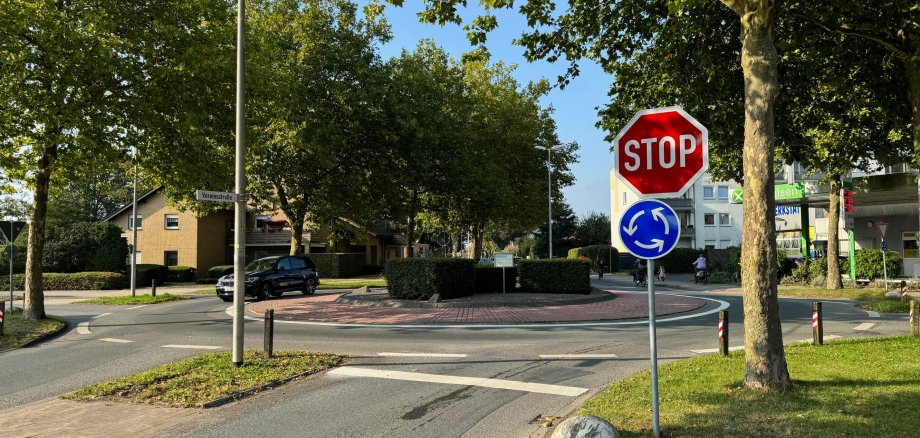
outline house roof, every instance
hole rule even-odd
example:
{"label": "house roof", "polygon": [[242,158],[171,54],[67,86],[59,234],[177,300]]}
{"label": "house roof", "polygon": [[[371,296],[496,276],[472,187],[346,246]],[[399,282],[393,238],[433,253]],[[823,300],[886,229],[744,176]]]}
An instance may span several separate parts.
{"label": "house roof", "polygon": [[[119,208],[115,211],[103,219],[105,221],[109,221],[113,219],[123,213],[129,210],[133,206],[133,201]],[[137,199],[138,204],[143,201],[149,197],[163,188],[162,186],[160,187],[146,190],[138,194]]]}

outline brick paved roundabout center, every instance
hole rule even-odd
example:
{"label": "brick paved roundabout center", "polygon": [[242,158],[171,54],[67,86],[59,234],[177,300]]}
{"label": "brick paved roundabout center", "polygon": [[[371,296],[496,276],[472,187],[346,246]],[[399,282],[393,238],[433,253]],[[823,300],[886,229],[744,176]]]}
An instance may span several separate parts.
{"label": "brick paved roundabout center", "polygon": [[[267,309],[275,309],[275,319],[324,323],[402,325],[459,325],[492,324],[509,325],[543,323],[578,323],[641,320],[648,318],[648,294],[643,292],[610,291],[594,290],[590,296],[583,295],[566,297],[513,293],[503,297],[499,294],[478,295],[447,303],[397,302],[380,298],[372,292],[370,297],[359,297],[354,293],[333,293],[308,296],[292,296],[247,304],[247,313],[251,316],[262,317]],[[714,305],[712,300],[667,293],[656,293],[656,313],[658,317],[690,313]]]}

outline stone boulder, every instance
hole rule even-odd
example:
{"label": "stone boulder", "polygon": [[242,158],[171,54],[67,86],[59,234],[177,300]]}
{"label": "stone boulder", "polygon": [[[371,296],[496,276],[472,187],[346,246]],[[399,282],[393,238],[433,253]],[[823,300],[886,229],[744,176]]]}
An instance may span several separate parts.
{"label": "stone boulder", "polygon": [[554,430],[550,438],[618,438],[618,432],[616,428],[604,419],[592,416],[573,416],[561,422]]}
{"label": "stone boulder", "polygon": [[900,292],[896,291],[890,291],[885,293],[885,296],[889,298],[893,298],[897,299],[901,298],[902,294]]}

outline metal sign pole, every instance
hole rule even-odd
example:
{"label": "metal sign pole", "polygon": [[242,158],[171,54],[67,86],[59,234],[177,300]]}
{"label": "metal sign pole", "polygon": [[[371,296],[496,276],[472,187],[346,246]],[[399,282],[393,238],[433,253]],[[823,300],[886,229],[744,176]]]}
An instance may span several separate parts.
{"label": "metal sign pole", "polygon": [[654,280],[653,272],[654,273],[655,260],[651,259],[647,263],[647,275],[649,314],[650,352],[651,374],[652,410],[652,419],[653,433],[656,438],[660,437],[659,416],[658,377],[657,354],[656,321],[655,309]]}
{"label": "metal sign pole", "polygon": [[[14,221],[10,219],[10,238],[8,239],[10,243],[9,271],[10,302],[10,312],[14,311],[14,293],[13,278],[14,248],[13,239],[14,231]],[[23,306],[24,309],[24,303]]]}
{"label": "metal sign pole", "polygon": [[244,140],[245,126],[245,108],[244,85],[245,62],[244,55],[245,33],[245,0],[239,0],[238,5],[237,41],[236,121],[235,168],[236,166],[235,191],[240,196],[235,205],[234,285],[233,339],[232,358],[234,365],[238,367],[243,365],[244,355],[244,329],[245,269],[245,233],[246,215],[245,192],[245,144]]}

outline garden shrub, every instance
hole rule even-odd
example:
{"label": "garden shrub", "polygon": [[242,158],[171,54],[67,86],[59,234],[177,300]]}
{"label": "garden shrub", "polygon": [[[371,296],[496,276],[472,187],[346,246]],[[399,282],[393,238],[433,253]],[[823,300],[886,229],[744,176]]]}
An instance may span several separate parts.
{"label": "garden shrub", "polygon": [[126,268],[126,262],[128,254],[128,248],[126,240],[121,237],[122,231],[116,224],[108,223],[80,222],[62,230],[52,230],[49,234],[45,249],[42,266],[46,272],[66,273],[94,271],[123,272]]}
{"label": "garden shrub", "polygon": [[218,278],[197,278],[199,279],[195,279],[195,283],[198,284],[207,284],[214,285],[218,282]]}
{"label": "garden shrub", "polygon": [[359,276],[363,273],[366,257],[364,253],[312,253],[306,255],[315,264],[320,276],[324,278],[343,278]]}
{"label": "garden shrub", "polygon": [[[855,252],[855,261],[857,276],[860,279],[867,279],[872,280],[885,277],[882,264],[882,253],[880,249],[862,249]],[[899,253],[895,251],[886,251],[885,257],[887,258],[887,273],[889,278],[893,278],[900,275],[902,268],[901,257]]]}
{"label": "garden shrub", "polygon": [[[77,273],[44,273],[42,277],[43,290],[104,290],[123,289],[128,286],[128,277],[124,274],[109,272],[81,272]],[[14,274],[13,279],[14,288],[20,289],[24,289],[24,274]],[[0,284],[9,284],[9,275],[0,277]]]}
{"label": "garden shrub", "polygon": [[187,266],[168,266],[168,272],[167,281],[172,282],[189,282],[194,280],[196,276],[197,270],[194,268]]}
{"label": "garden shrub", "polygon": [[520,262],[519,270],[521,289],[526,292],[549,293],[581,293],[586,294],[590,293],[590,263],[581,260],[561,259],[545,259],[543,260],[524,260]]}
{"label": "garden shrub", "polygon": [[[693,263],[702,252],[706,256],[706,249],[680,248],[674,248],[671,252],[656,261],[656,266],[664,266],[666,273],[670,274],[677,273],[694,273],[695,269]],[[709,261],[708,255],[706,260]]]}
{"label": "garden shrub", "polygon": [[568,259],[578,259],[581,257],[591,260],[591,272],[598,272],[598,262],[602,259],[606,261],[605,273],[609,273],[617,271],[619,267],[619,253],[617,249],[606,245],[592,245],[584,247],[574,248],[568,251]]}
{"label": "garden shrub", "polygon": [[[490,266],[476,266],[475,270],[475,284],[474,289],[476,293],[498,293],[502,292],[502,288],[503,268],[499,268]],[[516,281],[518,269],[514,267],[504,268],[505,292],[514,292],[516,288]]]}
{"label": "garden shrub", "polygon": [[391,297],[401,299],[426,300],[436,293],[440,294],[442,299],[446,299],[469,295],[474,292],[476,275],[475,271],[476,261],[468,259],[434,258],[402,258],[388,261],[383,273],[388,285],[388,292]]}
{"label": "garden shrub", "polygon": [[136,264],[137,274],[137,286],[151,286],[154,279],[159,286],[167,282],[169,275],[169,271],[167,267],[163,265],[151,264]]}
{"label": "garden shrub", "polygon": [[232,274],[234,269],[234,265],[217,265],[219,266],[214,266],[208,269],[207,274],[208,278],[218,278],[227,275]]}

